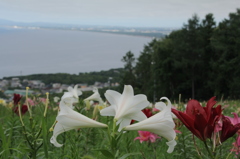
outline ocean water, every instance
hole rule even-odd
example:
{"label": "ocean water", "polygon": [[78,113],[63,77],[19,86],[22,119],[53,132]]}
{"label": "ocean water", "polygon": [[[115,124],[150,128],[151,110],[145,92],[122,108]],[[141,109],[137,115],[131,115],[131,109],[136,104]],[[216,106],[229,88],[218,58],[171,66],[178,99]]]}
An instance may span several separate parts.
{"label": "ocean water", "polygon": [[64,30],[53,30],[41,29],[29,30],[25,29],[4,30],[0,28],[0,78],[11,76],[44,73],[64,73],[77,74],[80,72],[86,72],[106,70],[113,68],[120,68],[125,66],[121,59],[128,51],[132,51],[137,58],[144,47],[153,39],[146,37],[142,37],[123,35],[102,33]]}

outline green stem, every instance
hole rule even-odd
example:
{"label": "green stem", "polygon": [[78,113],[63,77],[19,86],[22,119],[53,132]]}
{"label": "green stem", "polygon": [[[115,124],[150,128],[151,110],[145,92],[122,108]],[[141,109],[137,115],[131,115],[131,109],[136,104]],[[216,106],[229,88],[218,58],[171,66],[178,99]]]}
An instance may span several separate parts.
{"label": "green stem", "polygon": [[117,120],[115,119],[114,118],[113,125],[112,135],[114,138],[116,131],[116,124]]}
{"label": "green stem", "polygon": [[32,110],[30,106],[29,107],[28,98],[28,91],[29,87],[26,87],[26,105],[27,105],[30,116],[31,119],[32,117]]}
{"label": "green stem", "polygon": [[[151,143],[151,146],[153,150],[153,159],[156,159],[157,153],[156,152],[156,148],[155,144]],[[149,143],[150,143],[150,142],[149,141]]]}
{"label": "green stem", "polygon": [[192,135],[194,143],[194,145],[200,158],[202,159],[202,155],[201,155],[198,147],[195,140],[194,135]]}
{"label": "green stem", "polygon": [[21,108],[20,104],[18,104],[18,108],[19,116],[22,126],[24,126],[24,124],[22,118]]}
{"label": "green stem", "polygon": [[116,135],[116,128],[117,128],[116,124],[117,120],[115,118],[113,121],[112,133],[111,131],[110,135],[111,133],[110,137],[110,141],[109,139],[111,147],[111,151],[114,156],[114,158],[116,158],[117,150],[117,145],[116,141],[117,143],[116,138],[117,138]]}
{"label": "green stem", "polygon": [[206,148],[211,158],[214,159],[214,156],[210,150],[205,140],[204,142],[205,148]]}
{"label": "green stem", "polygon": [[27,134],[26,130],[24,125],[22,126],[23,130],[24,136],[28,143],[31,148],[34,149],[33,146],[29,140]]}
{"label": "green stem", "polygon": [[233,146],[226,159],[228,159],[231,154],[232,154],[234,146]]}
{"label": "green stem", "polygon": [[49,97],[49,93],[47,91],[46,96],[47,96],[45,106],[44,115],[44,119],[46,117],[47,109],[48,109]]}

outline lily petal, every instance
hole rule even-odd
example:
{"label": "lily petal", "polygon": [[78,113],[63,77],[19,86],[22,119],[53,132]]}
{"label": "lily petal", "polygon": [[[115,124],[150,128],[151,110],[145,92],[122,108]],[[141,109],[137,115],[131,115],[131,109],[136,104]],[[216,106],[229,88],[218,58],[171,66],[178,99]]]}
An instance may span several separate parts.
{"label": "lily petal", "polygon": [[[155,108],[161,111],[166,107],[166,104],[162,102],[158,102],[155,104]],[[172,118],[177,118],[175,114],[172,113]],[[172,106],[171,105],[171,107],[172,107]]]}
{"label": "lily petal", "polygon": [[172,153],[174,149],[175,145],[176,147],[177,142],[175,140],[171,140],[171,141],[165,143],[169,146],[169,147],[167,151],[168,153]]}
{"label": "lily petal", "polygon": [[98,101],[101,106],[103,103],[103,101],[99,93],[97,88],[94,88],[93,91],[94,93],[90,96],[88,98],[84,99],[84,101],[89,100]]}
{"label": "lily petal", "polygon": [[73,104],[72,103],[78,102],[78,96],[79,96],[83,93],[78,89],[78,85],[75,85],[74,88],[70,87],[68,87],[68,92],[64,92],[64,94],[61,99],[62,100],[63,100],[67,103]]}
{"label": "lily petal", "polygon": [[121,94],[118,92],[111,90],[107,90],[105,94],[104,94],[106,98],[109,102],[110,103],[113,105],[117,106],[118,102],[119,104],[119,99],[121,98]]}
{"label": "lily petal", "polygon": [[125,118],[120,119],[122,120],[118,120],[116,124],[118,125],[119,124],[118,132],[119,131],[120,132],[123,128],[127,126],[131,123],[131,119]]}
{"label": "lily petal", "polygon": [[56,139],[58,135],[66,131],[72,130],[72,128],[71,127],[65,126],[59,123],[57,123],[54,128],[54,133],[50,140],[51,143],[55,145],[53,146],[60,147],[64,144],[59,144]]}
{"label": "lily petal", "polygon": [[133,114],[139,111],[140,112],[139,110],[141,110],[148,106],[149,104],[148,100],[147,102],[147,97],[144,95],[135,95],[137,96],[132,96],[132,98],[128,99],[123,105],[122,103],[121,110],[119,107],[117,114],[115,116],[116,119],[126,116]]}
{"label": "lily petal", "polygon": [[105,108],[100,111],[100,114],[103,116],[115,116],[116,111],[115,108],[116,106],[115,105],[111,105],[111,106]]}
{"label": "lily petal", "polygon": [[51,139],[51,143],[52,143],[58,147],[59,147],[62,145],[57,142],[57,136],[63,132],[74,129],[81,128],[97,127],[101,128],[107,127],[107,125],[96,121],[89,118],[73,110],[68,106],[65,105],[64,101],[61,101],[60,104],[60,111],[57,117],[57,121],[58,121],[55,127],[54,128],[53,136]]}
{"label": "lily petal", "polygon": [[140,121],[147,119],[147,117],[141,110],[140,112],[131,114],[129,115],[131,116],[133,120]]}

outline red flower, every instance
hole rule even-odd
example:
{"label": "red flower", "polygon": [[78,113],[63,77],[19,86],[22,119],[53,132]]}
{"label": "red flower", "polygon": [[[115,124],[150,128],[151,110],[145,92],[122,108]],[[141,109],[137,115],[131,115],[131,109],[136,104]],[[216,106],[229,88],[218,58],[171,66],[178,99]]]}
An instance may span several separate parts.
{"label": "red flower", "polygon": [[222,110],[220,105],[214,108],[212,107],[216,104],[215,97],[212,97],[207,103],[206,107],[202,107],[198,101],[196,100],[190,100],[187,105],[186,111],[184,112],[179,111],[175,109],[172,109],[172,111],[183,123],[191,132],[201,140],[204,141],[208,138],[212,138],[211,137],[214,131],[215,123],[217,123],[220,119],[222,114]]}
{"label": "red flower", "polygon": [[240,128],[240,123],[236,123],[234,126],[233,124],[229,118],[224,116],[223,114],[222,116],[222,130],[220,138],[220,141],[223,142],[234,135]]}
{"label": "red flower", "polygon": [[22,98],[20,94],[14,94],[13,101],[14,101],[14,105],[17,105],[21,99]]}
{"label": "red flower", "polygon": [[[22,105],[21,108],[21,114],[24,115],[28,110],[28,109],[27,105]],[[14,109],[13,107],[13,111],[18,115],[19,115],[19,107],[15,107]]]}
{"label": "red flower", "polygon": [[143,109],[142,111],[147,117],[148,118],[152,116],[153,114],[152,113],[152,109],[150,108],[145,108],[147,109]]}

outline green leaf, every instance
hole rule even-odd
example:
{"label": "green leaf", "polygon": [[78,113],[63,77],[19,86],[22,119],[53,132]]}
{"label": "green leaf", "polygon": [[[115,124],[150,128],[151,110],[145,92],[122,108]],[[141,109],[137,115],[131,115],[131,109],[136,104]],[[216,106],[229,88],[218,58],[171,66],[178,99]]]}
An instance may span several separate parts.
{"label": "green leaf", "polygon": [[47,133],[46,118],[43,117],[42,123],[43,137],[43,145],[44,149],[45,157],[48,158],[48,146]]}
{"label": "green leaf", "polygon": [[128,153],[119,158],[120,159],[124,159],[130,156],[135,155],[141,155],[141,153]]}
{"label": "green leaf", "polygon": [[0,126],[0,137],[2,141],[2,145],[3,151],[0,153],[5,155],[5,157],[4,158],[9,156],[10,152],[9,151],[9,144],[6,139],[6,137],[3,130],[2,125],[1,123]]}
{"label": "green leaf", "polygon": [[114,156],[110,151],[102,149],[98,149],[93,151],[99,151],[105,156],[109,158],[114,158]]}

